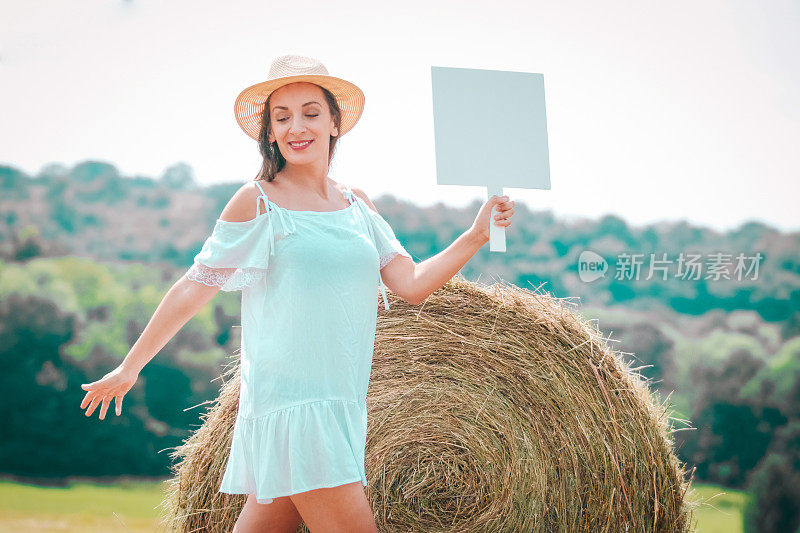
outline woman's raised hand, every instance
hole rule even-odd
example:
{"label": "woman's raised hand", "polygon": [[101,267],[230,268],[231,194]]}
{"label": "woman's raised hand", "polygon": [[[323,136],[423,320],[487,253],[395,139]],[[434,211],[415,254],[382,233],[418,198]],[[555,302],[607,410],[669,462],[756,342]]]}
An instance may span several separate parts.
{"label": "woman's raised hand", "polygon": [[103,420],[113,397],[115,401],[116,411],[117,416],[121,415],[122,401],[124,396],[133,386],[136,382],[138,377],[138,373],[120,365],[99,380],[88,384],[82,384],[81,387],[88,392],[81,403],[80,408],[83,409],[89,406],[85,416],[91,416],[98,404],[102,403],[99,419]]}
{"label": "woman's raised hand", "polygon": [[509,200],[509,196],[500,196],[494,195],[487,200],[481,208],[472,226],[471,231],[475,234],[481,236],[484,240],[488,242],[490,238],[490,229],[489,225],[492,209],[497,206],[498,212],[495,218],[492,222],[501,227],[507,227],[511,225],[510,217],[513,215],[514,211],[513,207],[515,202]]}

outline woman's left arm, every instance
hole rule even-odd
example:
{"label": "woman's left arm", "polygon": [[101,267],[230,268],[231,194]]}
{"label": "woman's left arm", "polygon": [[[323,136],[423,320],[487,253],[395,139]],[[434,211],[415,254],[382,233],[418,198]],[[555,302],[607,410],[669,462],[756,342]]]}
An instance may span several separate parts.
{"label": "woman's left arm", "polygon": [[[507,196],[501,197],[494,195],[482,206],[472,226],[441,252],[417,264],[410,258],[399,254],[380,271],[384,284],[393,292],[413,305],[419,305],[431,294],[440,288],[456,274],[482,246],[489,242],[489,221],[493,207],[497,205],[498,210],[497,219],[493,221],[497,226],[506,227],[511,225],[510,217],[514,214],[514,202],[509,200]],[[352,191],[363,199],[373,210],[378,211],[363,191],[354,187]]]}

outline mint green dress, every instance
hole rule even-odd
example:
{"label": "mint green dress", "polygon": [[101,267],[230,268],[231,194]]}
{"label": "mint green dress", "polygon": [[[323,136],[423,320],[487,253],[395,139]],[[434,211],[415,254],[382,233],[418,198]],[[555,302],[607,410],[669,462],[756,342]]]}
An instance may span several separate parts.
{"label": "mint green dress", "polygon": [[346,187],[347,208],[329,212],[288,210],[271,202],[257,181],[260,192],[255,219],[243,222],[218,221],[186,275],[190,279],[228,291],[242,290],[241,312],[240,395],[230,452],[219,491],[230,494],[255,494],[259,503],[271,503],[274,498],[359,481],[367,485],[364,463],[367,428],[366,399],[375,340],[378,287],[383,295],[385,309],[390,309],[379,271],[399,254],[410,257],[387,222]]}

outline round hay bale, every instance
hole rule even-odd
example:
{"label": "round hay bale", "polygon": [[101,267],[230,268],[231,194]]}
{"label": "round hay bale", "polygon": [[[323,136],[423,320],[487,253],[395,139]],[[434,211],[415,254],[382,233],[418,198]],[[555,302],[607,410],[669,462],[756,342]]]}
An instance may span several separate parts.
{"label": "round hay bale", "polygon": [[[408,531],[677,532],[689,531],[695,505],[685,499],[690,482],[674,452],[666,408],[652,396],[644,380],[632,371],[591,324],[569,309],[568,301],[502,283],[485,287],[456,276],[418,307],[392,296],[391,311],[380,310],[368,399],[367,492],[380,531]],[[246,498],[217,492],[227,458],[238,402],[238,363],[225,374],[231,376],[199,429],[173,453],[175,475],[163,505],[167,510],[165,521],[174,531],[230,532]]]}

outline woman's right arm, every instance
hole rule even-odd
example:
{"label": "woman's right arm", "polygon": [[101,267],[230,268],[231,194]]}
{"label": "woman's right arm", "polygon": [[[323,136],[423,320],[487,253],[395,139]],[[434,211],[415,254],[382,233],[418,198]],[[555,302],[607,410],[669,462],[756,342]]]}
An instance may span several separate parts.
{"label": "woman's right arm", "polygon": [[102,404],[99,418],[103,420],[112,399],[115,399],[116,415],[120,416],[123,397],[134,385],[142,369],[197,312],[216,295],[220,287],[206,285],[189,279],[184,275],[168,290],[142,333],[120,365],[99,380],[82,386],[87,393],[81,404],[81,410],[89,406],[85,416],[91,416],[97,405]]}
{"label": "woman's right arm", "polygon": [[184,275],[167,292],[140,336],[128,353],[121,366],[138,375],[144,367],[182,327],[187,322],[215,296],[221,287],[216,286],[210,286],[190,280]]}
{"label": "woman's right arm", "polygon": [[[180,329],[190,319],[209,301],[216,295],[221,287],[214,285],[209,285],[188,279],[185,274],[167,292],[140,337],[132,347],[121,366],[129,372],[138,374],[142,369]],[[220,216],[220,220],[237,222],[251,220],[255,215],[256,190],[254,183],[248,183],[239,188],[224,208]],[[218,269],[212,269],[221,273],[233,273],[236,269]]]}
{"label": "woman's right arm", "polygon": [[[102,404],[99,418],[103,420],[111,400],[115,398],[116,414],[120,415],[123,396],[134,386],[140,372],[145,366],[199,310],[217,294],[221,286],[203,283],[188,278],[185,273],[168,291],[162,300],[139,338],[132,347],[122,363],[99,380],[82,386],[87,392],[81,404],[81,410],[89,406],[85,416],[91,416],[98,404]],[[219,220],[230,222],[246,221],[255,218],[258,194],[254,183],[249,183],[244,185],[236,192],[223,210]],[[226,274],[233,274],[236,268],[211,268],[224,278]]]}

